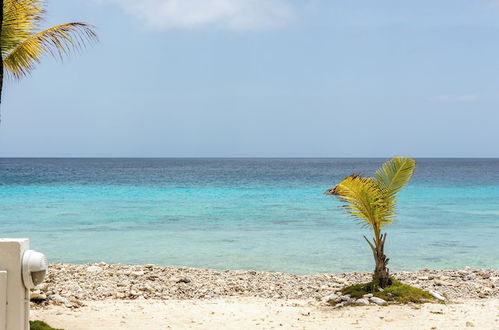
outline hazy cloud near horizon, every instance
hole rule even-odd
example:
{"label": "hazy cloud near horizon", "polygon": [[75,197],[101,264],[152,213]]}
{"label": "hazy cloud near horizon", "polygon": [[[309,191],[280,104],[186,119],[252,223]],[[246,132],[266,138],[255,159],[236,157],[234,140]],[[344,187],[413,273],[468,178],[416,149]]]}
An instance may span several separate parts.
{"label": "hazy cloud near horizon", "polygon": [[143,0],[139,1],[131,0],[97,0],[101,3],[109,3],[119,6],[128,14],[143,22],[147,27],[160,30],[167,29],[190,29],[209,26],[233,30],[257,30],[282,26],[290,22],[295,15],[295,9],[289,1],[285,0]]}

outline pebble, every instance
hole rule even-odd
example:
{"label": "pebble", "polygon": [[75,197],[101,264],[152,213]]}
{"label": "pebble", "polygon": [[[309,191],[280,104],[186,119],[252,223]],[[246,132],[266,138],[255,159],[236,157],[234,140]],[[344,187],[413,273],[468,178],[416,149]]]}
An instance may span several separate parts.
{"label": "pebble", "polygon": [[369,305],[369,300],[365,298],[359,298],[361,299],[357,299],[355,302],[355,304],[360,305]]}
{"label": "pebble", "polygon": [[429,292],[431,296],[432,296],[436,299],[444,301],[445,299],[441,294],[435,291],[431,290],[427,291]]}
{"label": "pebble", "polygon": [[[339,291],[342,287],[370,281],[373,274],[360,272],[335,274],[299,275],[284,273],[275,273],[260,271],[226,271],[180,267],[166,267],[154,265],[124,265],[100,263],[79,265],[54,263],[50,265],[45,281],[35,289],[36,294],[45,294],[46,300],[37,301],[38,307],[53,304],[73,306],[75,301],[96,301],[110,299],[128,300],[133,299],[177,300],[188,299],[210,299],[228,297],[254,297],[284,299],[307,299],[319,297],[319,301],[330,304],[337,303],[351,304],[355,302],[349,295],[342,295]],[[404,283],[425,289],[429,289],[438,294],[437,299],[469,299],[499,297],[499,270],[491,269],[462,269],[458,270],[424,270],[412,272],[392,272],[394,278]],[[374,298],[367,295],[364,299]],[[438,286],[438,292],[432,290]],[[422,278],[429,278],[423,282]]]}
{"label": "pebble", "polygon": [[378,305],[386,305],[387,303],[386,301],[378,297],[370,297],[369,300],[374,303]]}
{"label": "pebble", "polygon": [[86,272],[88,272],[90,274],[96,274],[101,272],[104,270],[100,267],[95,265],[91,266],[90,266],[86,268]]}
{"label": "pebble", "polygon": [[43,300],[47,299],[47,298],[46,294],[40,291],[40,290],[36,290],[30,293],[30,299],[33,300]]}
{"label": "pebble", "polygon": [[453,284],[451,283],[446,281],[440,280],[435,280],[434,283],[437,286],[450,286]]}
{"label": "pebble", "polygon": [[332,304],[333,303],[339,302],[341,300],[339,296],[335,294],[331,294],[331,295],[326,296],[322,298],[322,301],[326,303]]}
{"label": "pebble", "polygon": [[50,298],[54,303],[63,305],[67,305],[69,302],[67,298],[63,298],[61,295],[57,294],[53,295]]}
{"label": "pebble", "polygon": [[142,271],[136,271],[132,272],[129,274],[133,277],[140,277],[144,275],[145,273]]}

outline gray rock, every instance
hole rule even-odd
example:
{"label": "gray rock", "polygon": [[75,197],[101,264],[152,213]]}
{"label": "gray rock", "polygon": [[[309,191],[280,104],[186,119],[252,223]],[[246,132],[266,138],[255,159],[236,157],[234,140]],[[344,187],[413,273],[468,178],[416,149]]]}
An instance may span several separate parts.
{"label": "gray rock", "polygon": [[350,295],[344,295],[340,297],[340,300],[343,301],[349,301],[351,297]]}
{"label": "gray rock", "polygon": [[361,299],[357,299],[355,302],[355,304],[360,305],[369,305],[369,300],[365,298],[359,298]]}
{"label": "gray rock", "polygon": [[373,294],[367,294],[363,295],[363,298],[369,298],[373,297]]}
{"label": "gray rock", "polygon": [[386,305],[387,303],[386,301],[378,297],[370,297],[370,299],[369,300],[374,303],[378,305]]}
{"label": "gray rock", "polygon": [[332,295],[328,295],[322,298],[322,301],[329,304],[337,303],[337,302],[341,301],[340,297],[339,296],[335,294],[330,294]]}

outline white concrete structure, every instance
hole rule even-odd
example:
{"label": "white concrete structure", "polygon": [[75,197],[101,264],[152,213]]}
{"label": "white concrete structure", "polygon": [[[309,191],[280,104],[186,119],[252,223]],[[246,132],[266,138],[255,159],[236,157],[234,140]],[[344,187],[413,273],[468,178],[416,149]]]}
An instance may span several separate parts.
{"label": "white concrete structure", "polygon": [[29,330],[29,315],[30,293],[29,289],[40,283],[44,278],[47,267],[47,261],[44,255],[35,251],[29,250],[29,239],[0,239],[0,330]]}

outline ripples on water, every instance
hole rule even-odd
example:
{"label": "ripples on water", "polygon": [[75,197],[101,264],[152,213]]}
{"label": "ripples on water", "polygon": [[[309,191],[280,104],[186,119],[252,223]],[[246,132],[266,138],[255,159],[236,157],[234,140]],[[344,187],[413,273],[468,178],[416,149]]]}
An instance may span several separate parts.
{"label": "ripples on water", "polygon": [[[31,237],[32,246],[47,253],[52,261],[74,262],[153,263],[165,265],[242,269],[255,269],[304,273],[352,271],[356,270],[369,271],[372,267],[370,251],[361,236],[370,233],[343,213],[338,202],[322,193],[353,171],[371,175],[384,159],[0,159],[0,228],[2,236]],[[391,269],[474,267],[499,267],[499,159],[420,159],[414,178],[400,196],[398,221],[388,228],[387,251],[391,260]]]}

